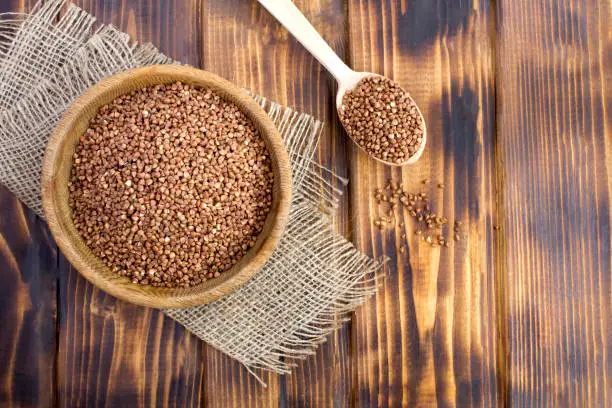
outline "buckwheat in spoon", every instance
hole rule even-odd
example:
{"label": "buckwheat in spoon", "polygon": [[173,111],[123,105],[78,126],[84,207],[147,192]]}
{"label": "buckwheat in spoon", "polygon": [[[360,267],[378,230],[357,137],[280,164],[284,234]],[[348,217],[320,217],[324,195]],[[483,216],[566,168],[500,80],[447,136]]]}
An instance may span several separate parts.
{"label": "buckwheat in spoon", "polygon": [[426,142],[426,125],[420,110],[408,93],[392,80],[377,74],[366,72],[355,72],[340,59],[295,5],[289,0],[258,0],[334,77],[338,83],[338,91],[336,99],[336,105],[341,122],[350,137],[371,157],[388,165],[401,166],[415,163],[423,152]]}

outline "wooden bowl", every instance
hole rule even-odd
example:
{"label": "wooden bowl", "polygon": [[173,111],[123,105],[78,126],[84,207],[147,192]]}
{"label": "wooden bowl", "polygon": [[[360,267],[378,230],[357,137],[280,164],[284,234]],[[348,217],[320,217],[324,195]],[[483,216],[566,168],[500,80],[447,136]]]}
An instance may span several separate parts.
{"label": "wooden bowl", "polygon": [[[292,183],[290,163],[281,137],[272,121],[260,106],[247,94],[231,83],[211,73],[193,68],[173,65],[156,65],[129,70],[110,77],[91,88],[78,98],[65,113],[49,140],[44,157],[42,175],[42,202],[49,227],[63,253],[75,268],[92,283],[101,289],[123,300],[145,306],[160,308],[191,307],[213,301],[234,291],[251,278],[266,262],[276,247],[286,224],[290,207]],[[68,182],[70,177],[74,154],[79,138],[88,128],[89,120],[96,115],[100,107],[109,103],[121,95],[148,86],[178,81],[212,89],[225,99],[237,105],[252,121],[263,137],[270,152],[274,175],[272,207],[254,247],[228,271],[215,278],[190,288],[161,288],[133,283],[127,278],[115,274],[87,247],[73,223],[69,200]]]}

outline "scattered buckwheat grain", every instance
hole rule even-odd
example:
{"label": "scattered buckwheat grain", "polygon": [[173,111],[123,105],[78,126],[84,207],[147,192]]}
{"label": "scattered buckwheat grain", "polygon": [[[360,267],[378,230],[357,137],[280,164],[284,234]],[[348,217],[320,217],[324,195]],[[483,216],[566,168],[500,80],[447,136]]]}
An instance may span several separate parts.
{"label": "scattered buckwheat grain", "polygon": [[74,224],[87,245],[112,270],[136,283],[170,287],[189,287],[218,276],[233,266],[254,244],[263,226],[271,206],[273,177],[270,158],[263,139],[250,120],[238,108],[210,90],[175,83],[144,88],[120,97],[100,109],[77,145],[69,188]]}
{"label": "scattered buckwheat grain", "polygon": [[371,76],[361,80],[353,90],[348,90],[343,97],[339,116],[344,127],[351,138],[371,155],[379,159],[400,164],[406,161],[417,152],[423,140],[424,124],[421,116],[414,102],[406,92],[395,82],[386,78]]}
{"label": "scattered buckwheat grain", "polygon": [[[403,214],[407,214],[414,218],[415,235],[432,246],[448,247],[450,246],[448,218],[434,212],[427,193],[426,192],[412,193],[405,191],[403,186],[390,179],[387,183],[384,188],[375,188],[374,195],[377,204],[397,210],[397,213],[393,212],[394,219],[399,220],[399,225],[401,229],[406,225],[401,221]],[[453,237],[456,242],[462,238],[459,234],[461,230],[462,222],[456,219],[453,226]],[[383,222],[383,217],[378,217],[375,225],[381,229],[385,228],[390,223],[391,219],[388,219],[389,222]],[[407,236],[402,232],[400,236],[402,240],[406,240]],[[429,184],[430,180],[426,179],[425,184]]]}

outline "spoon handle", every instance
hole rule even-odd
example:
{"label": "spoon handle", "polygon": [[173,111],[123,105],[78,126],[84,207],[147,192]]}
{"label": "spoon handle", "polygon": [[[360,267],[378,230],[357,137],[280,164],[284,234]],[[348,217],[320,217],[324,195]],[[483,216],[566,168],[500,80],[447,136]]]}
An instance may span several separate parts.
{"label": "spoon handle", "polygon": [[260,4],[270,12],[338,81],[352,73],[352,71],[338,56],[325,41],[291,0],[258,0]]}

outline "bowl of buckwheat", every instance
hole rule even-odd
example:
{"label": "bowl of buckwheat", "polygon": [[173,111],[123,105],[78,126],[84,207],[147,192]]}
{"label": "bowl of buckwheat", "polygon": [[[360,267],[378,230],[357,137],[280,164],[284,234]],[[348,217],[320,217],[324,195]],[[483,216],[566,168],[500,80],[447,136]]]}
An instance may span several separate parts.
{"label": "bowl of buckwheat", "polygon": [[238,289],[262,267],[276,247],[286,224],[291,202],[291,169],[281,136],[270,118],[248,94],[218,76],[195,68],[171,65],[156,65],[129,70],[109,77],[88,90],[67,110],[48,142],[42,170],[42,200],[49,227],[59,247],[74,267],[93,284],[118,298],[141,305],[159,308],[191,307],[213,301]]}

